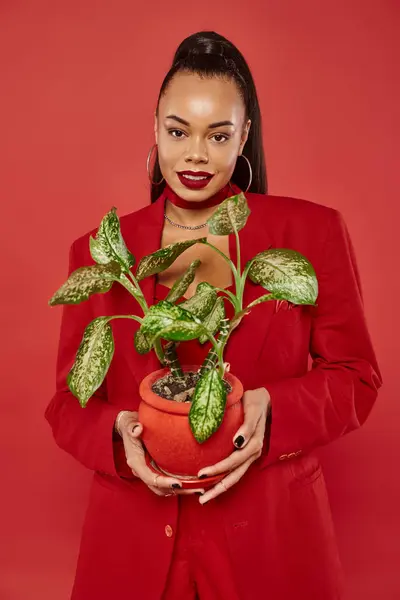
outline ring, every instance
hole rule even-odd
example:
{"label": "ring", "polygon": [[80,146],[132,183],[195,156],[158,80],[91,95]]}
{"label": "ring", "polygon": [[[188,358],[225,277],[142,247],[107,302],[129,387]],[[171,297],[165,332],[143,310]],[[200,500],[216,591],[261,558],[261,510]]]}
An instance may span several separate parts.
{"label": "ring", "polygon": [[225,491],[229,490],[228,489],[223,482],[223,481],[222,479],[219,483],[221,484]]}

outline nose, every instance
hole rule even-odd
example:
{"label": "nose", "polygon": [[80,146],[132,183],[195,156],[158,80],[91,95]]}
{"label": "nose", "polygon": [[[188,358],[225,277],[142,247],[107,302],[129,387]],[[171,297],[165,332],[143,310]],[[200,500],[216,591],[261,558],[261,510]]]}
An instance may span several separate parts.
{"label": "nose", "polygon": [[191,162],[196,163],[208,163],[208,154],[206,145],[204,141],[199,137],[192,136],[192,137],[189,141],[188,147],[186,152],[185,161],[189,163]]}

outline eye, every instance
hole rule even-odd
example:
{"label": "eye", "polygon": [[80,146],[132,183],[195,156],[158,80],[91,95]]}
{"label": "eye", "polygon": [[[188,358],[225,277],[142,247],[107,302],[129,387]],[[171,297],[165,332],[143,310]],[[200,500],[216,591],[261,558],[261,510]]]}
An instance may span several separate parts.
{"label": "eye", "polygon": [[224,138],[221,140],[217,140],[215,141],[219,144],[226,142],[229,138],[229,136],[224,134],[215,134],[211,137],[218,138]]}
{"label": "eye", "polygon": [[[168,130],[169,135],[178,139],[180,139],[185,135],[184,132],[178,129],[172,129]],[[181,134],[183,135],[173,135],[174,133]]]}

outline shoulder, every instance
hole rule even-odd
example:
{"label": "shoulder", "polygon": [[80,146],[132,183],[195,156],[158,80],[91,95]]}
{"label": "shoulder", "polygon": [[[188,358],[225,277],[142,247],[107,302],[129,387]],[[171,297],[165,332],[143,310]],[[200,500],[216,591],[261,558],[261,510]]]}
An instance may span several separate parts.
{"label": "shoulder", "polygon": [[316,244],[327,240],[331,233],[334,237],[339,230],[346,230],[346,224],[340,210],[309,200],[295,197],[264,194],[246,193],[253,223],[255,227],[262,226],[273,230],[290,232],[294,235],[305,236],[310,236]]}
{"label": "shoulder", "polygon": [[298,218],[307,220],[309,219],[322,221],[330,221],[338,211],[335,209],[319,203],[309,200],[295,197],[265,194],[245,193],[250,209],[259,215],[265,214],[273,218]]}

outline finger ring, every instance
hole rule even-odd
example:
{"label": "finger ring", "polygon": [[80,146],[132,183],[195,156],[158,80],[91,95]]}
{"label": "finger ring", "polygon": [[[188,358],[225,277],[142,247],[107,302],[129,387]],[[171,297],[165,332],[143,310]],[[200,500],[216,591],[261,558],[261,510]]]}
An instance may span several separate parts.
{"label": "finger ring", "polygon": [[153,483],[154,487],[158,487],[157,484],[157,478],[161,476],[158,474],[157,473],[154,477],[154,481]]}
{"label": "finger ring", "polygon": [[229,490],[228,489],[223,482],[223,481],[222,479],[219,483],[221,484],[225,491]]}

